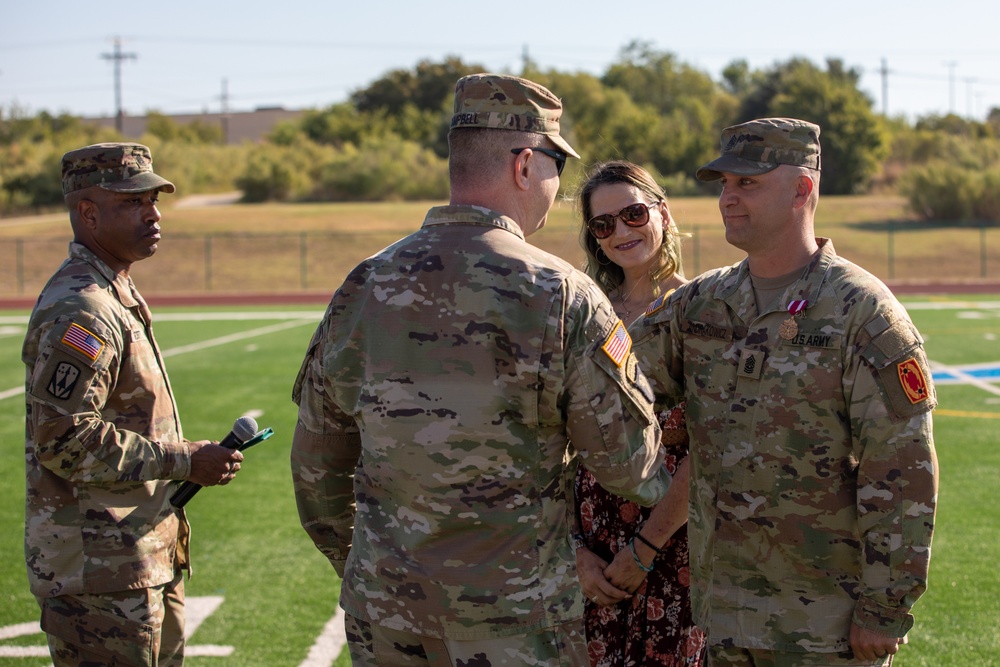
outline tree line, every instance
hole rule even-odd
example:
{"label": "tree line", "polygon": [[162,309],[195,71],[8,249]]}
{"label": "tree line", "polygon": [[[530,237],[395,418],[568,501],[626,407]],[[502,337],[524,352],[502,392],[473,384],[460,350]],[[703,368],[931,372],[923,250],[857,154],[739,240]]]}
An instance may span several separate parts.
{"label": "tree line", "polygon": [[[859,88],[860,72],[833,58],[821,66],[800,57],[755,70],[742,60],[732,61],[718,79],[648,44],[633,41],[601,75],[540,69],[529,60],[519,74],[546,85],[564,100],[563,132],[584,158],[571,163],[563,177],[564,187],[572,187],[584,168],[595,161],[622,158],[641,164],[655,174],[671,196],[714,195],[714,189],[693,179],[694,169],[717,155],[721,128],[758,117],[785,116],[808,119],[822,127],[823,163],[822,193],[831,194],[899,192],[920,218],[941,221],[1000,221],[1000,109],[994,108],[983,123],[952,115],[923,117],[913,123],[875,113],[873,101]],[[184,194],[240,189],[246,202],[307,201],[438,200],[448,198],[447,137],[455,81],[463,75],[483,71],[485,67],[450,56],[441,62],[423,61],[412,68],[392,70],[340,103],[306,112],[299,120],[278,125],[263,143],[223,146],[221,128],[201,123],[180,126],[162,114],[150,113],[146,136],[139,139],[152,147],[157,170],[169,176]],[[122,139],[112,129],[94,127],[71,115],[29,114],[0,108],[0,214],[38,210],[60,205],[59,160],[64,151],[90,143]]]}

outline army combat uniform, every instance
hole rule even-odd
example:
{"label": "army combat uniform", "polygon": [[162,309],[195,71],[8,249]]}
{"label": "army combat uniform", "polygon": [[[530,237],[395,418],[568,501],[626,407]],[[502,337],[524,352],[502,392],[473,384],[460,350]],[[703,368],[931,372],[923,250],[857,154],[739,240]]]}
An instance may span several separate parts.
{"label": "army combat uniform", "polygon": [[596,285],[571,265],[528,244],[516,222],[496,212],[470,205],[431,208],[420,230],[355,267],[337,292],[311,342],[293,392],[300,417],[292,451],[292,471],[300,517],[307,532],[343,578],[340,603],[349,615],[417,635],[465,640],[483,640],[526,633],[580,619],[584,609],[570,537],[575,449],[604,486],[647,506],[657,503],[670,483],[662,469],[650,386],[636,368],[627,333]]}
{"label": "army combat uniform", "polygon": [[664,405],[685,398],[692,457],[691,512],[689,526],[693,609],[696,623],[709,633],[709,644],[794,652],[849,652],[849,623],[891,636],[902,637],[913,623],[909,610],[925,589],[939,474],[932,440],[930,411],[936,403],[921,339],[903,309],[881,281],[836,255],[831,241],[817,238],[820,248],[800,279],[787,288],[776,309],[758,314],[746,259],[733,267],[710,271],[678,289],[665,304],[655,302],[631,329],[641,366]]}
{"label": "army combat uniform", "polygon": [[[73,633],[67,640],[88,643],[75,625],[58,616],[74,613],[61,596],[105,594],[164,586],[179,587],[179,597],[184,598],[177,567],[186,565],[186,521],[169,503],[170,481],[184,478],[190,473],[190,456],[160,352],[153,338],[149,310],[127,275],[117,275],[84,245],[70,243],[69,256],[44,288],[31,316],[22,356],[26,369],[26,465],[27,469],[25,555],[31,590],[42,606],[42,629],[51,636]],[[92,642],[126,654],[150,651],[150,646],[116,646],[114,628],[91,627]]]}

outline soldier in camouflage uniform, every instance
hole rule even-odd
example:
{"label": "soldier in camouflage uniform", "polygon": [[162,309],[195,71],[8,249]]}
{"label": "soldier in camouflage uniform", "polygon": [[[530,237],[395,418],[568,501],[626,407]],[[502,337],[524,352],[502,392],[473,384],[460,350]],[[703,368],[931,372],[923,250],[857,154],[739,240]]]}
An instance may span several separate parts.
{"label": "soldier in camouflage uniform", "polygon": [[181,571],[188,568],[187,521],[169,502],[174,480],[191,480],[202,485],[227,484],[239,468],[242,454],[205,441],[184,440],[163,360],[152,333],[150,311],[128,275],[132,263],[153,255],[158,245],[160,215],[156,207],[159,191],[174,193],[175,186],[153,172],[148,147],[135,144],[97,144],[66,153],[62,162],[62,185],[74,235],[68,258],[45,286],[32,313],[22,354],[26,369],[26,505],[25,554],[30,586],[41,607],[41,621],[55,665],[180,665],[183,661],[184,591]]}
{"label": "soldier in camouflage uniform", "polygon": [[731,267],[710,271],[678,289],[665,304],[654,302],[631,330],[640,364],[650,378],[661,407],[686,398],[692,458],[689,534],[694,621],[709,634],[709,665],[881,665],[891,660],[912,625],[911,607],[926,588],[939,473],[932,438],[931,410],[937,405],[921,339],[901,305],[877,278],[836,255],[831,240],[813,236],[820,174],[820,127],[800,120],[776,118],[752,121],[723,131],[721,156],[696,172],[700,180],[721,182],[720,207],[729,243],[747,252],[747,259]]}
{"label": "soldier in camouflage uniform", "polygon": [[521,78],[480,73],[458,80],[450,137],[451,202],[429,210],[421,229],[358,265],[340,286],[310,344],[292,395],[300,410],[290,460],[302,526],[343,579],[340,603],[347,613],[348,640],[354,665],[584,665],[589,663],[582,624],[583,604],[571,539],[576,453],[604,486],[647,506],[662,498],[670,482],[661,465],[651,389],[638,369],[625,328],[595,283],[569,264],[527,243],[524,238],[542,226],[559,188],[559,174],[568,156],[579,157],[558,132],[562,105],[547,89]]}

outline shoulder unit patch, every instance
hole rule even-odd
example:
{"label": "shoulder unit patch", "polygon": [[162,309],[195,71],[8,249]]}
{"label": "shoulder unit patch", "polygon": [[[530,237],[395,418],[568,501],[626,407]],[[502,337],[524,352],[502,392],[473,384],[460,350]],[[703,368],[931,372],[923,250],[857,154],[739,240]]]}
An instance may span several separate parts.
{"label": "shoulder unit patch", "polygon": [[926,380],[918,362],[913,356],[902,361],[897,364],[897,372],[904,392],[911,403],[914,404],[920,403],[928,398],[928,392]]}

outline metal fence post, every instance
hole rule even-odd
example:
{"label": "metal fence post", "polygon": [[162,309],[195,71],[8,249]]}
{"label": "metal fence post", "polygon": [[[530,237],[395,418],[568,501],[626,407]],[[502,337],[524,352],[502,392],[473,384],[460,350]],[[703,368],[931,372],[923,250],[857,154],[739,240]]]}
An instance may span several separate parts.
{"label": "metal fence post", "polygon": [[18,294],[24,294],[25,286],[23,239],[17,237],[16,242],[16,270],[18,289]]}
{"label": "metal fence post", "polygon": [[891,219],[888,224],[888,271],[888,275],[889,279],[894,278],[894,223]]}
{"label": "metal fence post", "polygon": [[307,250],[307,232],[300,232],[300,284],[302,289],[308,289]]}
{"label": "metal fence post", "polygon": [[692,252],[694,264],[694,271],[692,275],[700,275],[700,255],[699,232],[700,230],[698,224],[694,228],[692,236],[693,242]]}
{"label": "metal fence post", "polygon": [[204,251],[205,275],[205,287],[206,291],[211,291],[212,273],[212,262],[211,258],[212,252],[212,235],[208,234],[205,238]]}
{"label": "metal fence post", "polygon": [[987,277],[987,261],[986,238],[986,223],[982,222],[980,225],[980,248],[981,266],[980,277],[984,279]]}

